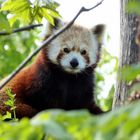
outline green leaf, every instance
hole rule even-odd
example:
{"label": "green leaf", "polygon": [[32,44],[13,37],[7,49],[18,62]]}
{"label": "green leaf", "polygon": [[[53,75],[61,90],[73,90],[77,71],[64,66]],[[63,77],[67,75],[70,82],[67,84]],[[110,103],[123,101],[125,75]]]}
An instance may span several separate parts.
{"label": "green leaf", "polygon": [[13,106],[13,102],[10,100],[8,100],[4,102],[4,104],[10,106],[10,107]]}
{"label": "green leaf", "polygon": [[27,7],[29,8],[30,6],[30,4],[28,0],[7,0],[2,4],[1,11],[9,11],[13,13],[19,13],[25,10],[24,9],[28,8]]}
{"label": "green leaf", "polygon": [[12,31],[11,30],[10,25],[7,18],[6,19],[6,14],[3,14],[1,11],[0,13],[0,30]]}
{"label": "green leaf", "polygon": [[56,11],[50,10],[52,9],[47,9],[47,13],[51,15],[52,17],[56,18],[60,18],[61,17],[59,13]]}
{"label": "green leaf", "polygon": [[6,93],[11,100],[14,100],[15,94],[12,93],[12,90],[8,88],[7,90],[6,88]]}
{"label": "green leaf", "polygon": [[136,0],[132,0],[134,1],[129,1],[127,6],[126,9],[128,12],[133,13],[140,14],[140,1]]}
{"label": "green leaf", "polygon": [[7,111],[5,115],[2,116],[2,120],[11,119],[12,117],[11,113]]}
{"label": "green leaf", "polygon": [[[70,135],[63,126],[58,123],[60,122],[55,122],[53,118],[52,121],[50,118],[52,118],[51,115],[52,115],[51,113],[47,113],[45,114],[42,112],[38,117],[38,115],[34,118],[33,118],[31,122],[32,122],[33,125],[37,126],[42,125],[43,127],[43,129],[47,136],[46,139],[52,138],[53,139],[61,140],[64,139],[68,140],[72,140],[72,136],[70,136]],[[59,114],[59,112],[55,112],[57,113],[54,113],[54,115]]]}
{"label": "green leaf", "polygon": [[35,21],[42,22],[42,18],[44,17],[46,19],[53,25],[54,25],[54,17],[60,18],[60,16],[56,9],[59,6],[57,2],[46,0],[48,1],[36,1],[33,3],[32,3],[28,0],[7,0],[2,4],[1,11],[8,11],[10,15],[9,21],[11,26],[13,26],[16,21],[18,20],[25,24],[29,24]]}
{"label": "green leaf", "polygon": [[7,0],[2,4],[1,11],[9,11],[11,15],[9,21],[11,26],[13,26],[14,23],[18,20],[20,20],[24,22],[25,23],[30,23],[32,18],[31,19],[32,15],[31,10],[31,5],[30,5],[31,3],[27,0]]}
{"label": "green leaf", "polygon": [[9,22],[11,27],[13,27],[14,24],[17,20],[18,22],[18,19],[16,15],[11,15],[13,16],[9,18]]}
{"label": "green leaf", "polygon": [[139,64],[135,64],[130,66],[125,66],[124,69],[123,67],[121,71],[120,69],[120,74],[121,74],[119,78],[120,78],[128,82],[137,78],[138,75],[139,77],[140,73],[140,65]]}
{"label": "green leaf", "polygon": [[25,10],[20,13],[18,13],[16,14],[17,18],[18,19],[22,20],[25,24],[30,23],[32,20],[32,16],[31,12],[29,8],[25,8],[27,9],[23,9]]}
{"label": "green leaf", "polygon": [[53,26],[54,24],[54,20],[52,16],[50,15],[48,10],[44,8],[40,8],[39,13],[49,21],[49,24],[50,22]]}
{"label": "green leaf", "polygon": [[140,114],[140,102],[136,102],[136,103],[122,107],[121,109],[118,109],[102,115],[94,116],[84,110],[79,111],[72,111],[54,110],[50,110],[39,113],[39,114],[30,120],[26,118],[21,119],[19,122],[0,122],[1,129],[0,130],[0,139],[3,140],[9,140],[7,139],[14,140],[36,140],[34,139],[41,140],[43,139],[48,140],[112,140],[110,139],[117,140],[139,140],[140,134],[140,120],[139,122]]}

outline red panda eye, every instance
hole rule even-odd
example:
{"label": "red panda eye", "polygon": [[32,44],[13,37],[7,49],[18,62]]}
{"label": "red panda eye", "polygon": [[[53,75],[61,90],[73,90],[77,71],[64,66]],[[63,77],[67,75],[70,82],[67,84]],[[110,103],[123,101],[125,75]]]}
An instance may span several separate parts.
{"label": "red panda eye", "polygon": [[82,50],[81,53],[83,55],[85,55],[87,53],[86,50]]}
{"label": "red panda eye", "polygon": [[66,53],[69,53],[71,51],[67,48],[65,48],[62,50]]}

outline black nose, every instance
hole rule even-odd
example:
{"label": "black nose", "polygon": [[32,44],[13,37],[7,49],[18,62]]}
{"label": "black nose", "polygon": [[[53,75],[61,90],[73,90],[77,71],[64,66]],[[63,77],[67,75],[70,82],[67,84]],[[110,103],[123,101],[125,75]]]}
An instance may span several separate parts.
{"label": "black nose", "polygon": [[71,64],[72,68],[76,68],[79,64],[77,59],[75,58],[70,61],[70,66]]}

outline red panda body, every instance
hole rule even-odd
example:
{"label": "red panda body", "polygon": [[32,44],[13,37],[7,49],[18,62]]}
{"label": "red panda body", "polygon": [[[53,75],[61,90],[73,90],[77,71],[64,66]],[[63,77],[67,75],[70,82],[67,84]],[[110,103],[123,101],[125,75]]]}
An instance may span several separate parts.
{"label": "red panda body", "polygon": [[[94,68],[97,62],[97,58],[95,63],[90,66],[90,54],[89,56],[85,54],[85,50],[79,53],[78,48],[74,45],[75,48],[67,49],[69,48],[64,47],[62,53],[62,49],[57,51],[60,52],[55,54],[55,50],[49,50],[54,44],[56,45],[58,44],[54,43],[41,50],[36,59],[31,65],[26,67],[17,74],[0,92],[0,113],[5,114],[10,108],[3,103],[9,98],[5,92],[6,88],[10,88],[14,94],[16,94],[15,98],[16,100],[16,114],[18,118],[27,117],[31,117],[43,110],[48,109],[56,108],[68,110],[77,109],[88,109],[91,113],[96,114],[102,113],[102,110],[98,107],[96,105],[94,101]],[[56,59],[52,54],[48,54],[53,52],[55,56],[56,54]],[[71,67],[67,67],[68,64]],[[99,48],[99,43],[98,46]]]}

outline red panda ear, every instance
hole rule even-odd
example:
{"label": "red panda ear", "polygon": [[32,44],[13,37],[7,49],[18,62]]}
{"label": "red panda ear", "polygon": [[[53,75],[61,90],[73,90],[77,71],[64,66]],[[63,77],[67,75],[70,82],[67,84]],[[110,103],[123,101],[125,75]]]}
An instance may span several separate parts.
{"label": "red panda ear", "polygon": [[102,44],[104,34],[105,30],[105,25],[103,24],[99,24],[95,26],[92,28],[93,35],[94,34],[95,35],[98,41],[98,43]]}
{"label": "red panda ear", "polygon": [[54,18],[54,25],[53,25],[48,22],[46,22],[45,29],[42,33],[42,36],[46,36],[44,38],[45,41],[46,39],[47,38],[57,30],[61,28],[64,24],[60,19],[56,18]]}
{"label": "red panda ear", "polygon": [[54,25],[51,25],[50,23],[49,27],[51,32],[55,32],[53,31],[60,29],[64,24],[60,19],[56,18],[54,20]]}

